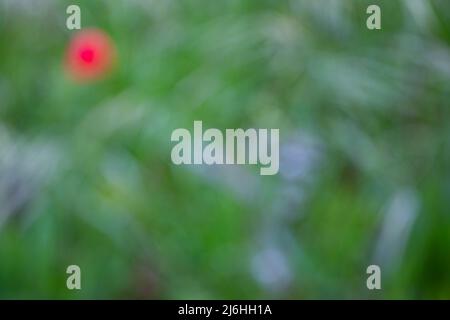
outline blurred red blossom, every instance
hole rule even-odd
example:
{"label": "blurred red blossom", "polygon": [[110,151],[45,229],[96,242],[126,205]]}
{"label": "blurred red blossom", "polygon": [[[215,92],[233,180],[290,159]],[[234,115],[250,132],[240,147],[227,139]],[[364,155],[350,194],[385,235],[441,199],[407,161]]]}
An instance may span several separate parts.
{"label": "blurred red blossom", "polygon": [[116,54],[114,46],[108,35],[99,29],[88,29],[77,32],[71,40],[66,52],[65,61],[65,68],[71,78],[80,82],[84,82],[101,78],[107,74],[113,66]]}

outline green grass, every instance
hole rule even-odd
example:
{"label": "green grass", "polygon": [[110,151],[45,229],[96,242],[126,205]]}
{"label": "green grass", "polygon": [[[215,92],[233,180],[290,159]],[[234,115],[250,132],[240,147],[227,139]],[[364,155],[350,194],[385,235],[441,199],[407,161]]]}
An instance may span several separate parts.
{"label": "green grass", "polygon": [[[29,10],[11,1],[0,1],[0,298],[310,298],[450,298],[450,231],[450,138],[450,22],[448,1],[418,1],[424,6],[407,6],[405,1],[164,1],[98,1],[77,1],[82,10],[82,28],[97,27],[111,35],[118,52],[118,66],[107,79],[80,85],[67,78],[63,69],[64,54],[73,32],[65,29],[65,8],[74,1],[45,1]],[[177,167],[170,162],[170,134],[175,128],[192,127],[193,120],[203,120],[205,128],[280,128],[282,165],[276,177],[261,177],[253,167]],[[379,250],[397,257],[388,262],[377,254],[390,205],[407,189],[417,207],[407,201],[396,211],[395,242]],[[381,293],[366,290],[366,266],[379,263],[383,271]],[[367,4],[378,3],[382,8],[382,31],[368,31],[365,26]],[[66,290],[66,266],[77,263],[82,269],[82,291]],[[403,225],[404,219],[412,219],[410,230]],[[289,145],[296,152],[282,153]]]}

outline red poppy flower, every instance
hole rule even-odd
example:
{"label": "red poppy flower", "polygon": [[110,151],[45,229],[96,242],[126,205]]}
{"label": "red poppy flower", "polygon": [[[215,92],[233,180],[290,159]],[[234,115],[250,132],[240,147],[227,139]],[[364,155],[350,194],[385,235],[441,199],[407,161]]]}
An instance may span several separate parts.
{"label": "red poppy flower", "polygon": [[79,32],[72,38],[66,53],[66,57],[65,66],[68,73],[75,80],[83,82],[100,78],[110,71],[113,65],[115,57],[115,49],[110,39],[103,31],[95,29],[87,29]]}

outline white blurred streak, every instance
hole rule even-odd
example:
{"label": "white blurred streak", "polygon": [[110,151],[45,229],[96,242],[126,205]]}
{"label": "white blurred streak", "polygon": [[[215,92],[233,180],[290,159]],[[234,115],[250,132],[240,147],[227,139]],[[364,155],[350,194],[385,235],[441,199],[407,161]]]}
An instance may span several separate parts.
{"label": "white blurred streak", "polygon": [[[261,199],[262,204],[260,206],[263,213],[259,237],[266,240],[263,250],[256,251],[252,260],[252,272],[255,278],[266,291],[275,294],[281,294],[287,290],[293,278],[292,267],[286,257],[292,255],[293,248],[290,243],[291,231],[288,227],[291,219],[296,219],[305,215],[306,211],[301,207],[305,200],[309,196],[311,188],[323,159],[322,143],[319,138],[308,132],[301,131],[290,134],[280,148],[280,179],[277,190],[274,190],[274,197],[269,199]],[[297,242],[296,247],[300,246]]]}
{"label": "white blurred streak", "polygon": [[7,129],[0,126],[0,226],[5,222],[7,218],[13,214],[20,212],[25,206],[31,202],[38,192],[50,178],[55,170],[59,157],[56,149],[52,144],[36,141],[32,142],[26,141],[11,134]]}
{"label": "white blurred streak", "polygon": [[272,245],[269,245],[256,253],[252,259],[251,264],[253,273],[257,281],[269,292],[276,293],[283,291],[287,288],[292,279],[292,272],[289,267],[285,254],[278,248]]}
{"label": "white blurred streak", "polygon": [[347,19],[348,15],[347,7],[349,2],[337,0],[316,0],[312,1],[308,0],[301,1],[293,0],[289,2],[292,12],[301,13],[306,13],[314,18],[322,28],[325,28],[329,34],[337,38],[347,38],[353,31],[351,24],[349,23],[350,19]]}
{"label": "white blurred streak", "polygon": [[412,228],[417,217],[419,209],[419,201],[415,192],[409,189],[403,189],[394,194],[387,208],[381,231],[375,250],[375,255],[374,260],[383,267],[383,270],[390,271],[400,262],[408,242]]}
{"label": "white blurred streak", "polygon": [[411,16],[420,28],[424,30],[428,30],[436,23],[436,19],[433,13],[430,2],[429,0],[403,0],[404,5],[405,5],[409,12],[407,13],[409,18]]}
{"label": "white blurred streak", "polygon": [[1,10],[5,12],[7,11],[11,13],[20,13],[28,15],[41,15],[47,13],[51,7],[54,7],[58,1],[52,0],[0,0],[0,6]]}
{"label": "white blurred streak", "polygon": [[450,81],[450,51],[448,47],[444,46],[440,46],[436,44],[435,46],[431,48],[431,44],[426,53],[427,61],[428,65],[434,68],[434,72],[441,75],[445,81]]}
{"label": "white blurred streak", "polygon": [[280,176],[283,180],[275,194],[276,195],[268,207],[267,214],[267,218],[272,221],[271,224],[279,224],[286,218],[288,219],[301,217],[306,213],[300,209],[305,199],[309,196],[309,192],[311,185],[314,181],[318,169],[322,162],[323,157],[321,144],[318,138],[310,133],[301,131],[293,134],[285,140],[287,141],[281,145],[280,152]]}
{"label": "white blurred streak", "polygon": [[292,136],[286,143],[281,145],[280,156],[280,174],[284,179],[289,181],[300,180],[304,182],[308,182],[312,179],[313,173],[320,161],[321,155],[318,140],[310,134],[306,133],[299,133],[299,134]]}

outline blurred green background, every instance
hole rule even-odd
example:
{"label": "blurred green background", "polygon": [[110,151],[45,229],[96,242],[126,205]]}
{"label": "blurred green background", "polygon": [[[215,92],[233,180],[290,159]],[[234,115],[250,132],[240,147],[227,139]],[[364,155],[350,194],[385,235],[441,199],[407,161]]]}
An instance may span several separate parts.
{"label": "blurred green background", "polygon": [[[126,0],[101,1],[0,0],[0,298],[126,298],[149,299],[264,298],[311,299],[450,298],[450,2],[446,0],[364,1],[353,0],[163,1]],[[170,134],[176,127],[192,128],[193,120],[202,120],[205,128],[280,128],[280,173],[275,176],[260,176],[256,166],[174,166],[170,159]],[[71,37],[78,31],[66,30],[66,7],[72,3],[81,7],[82,28],[96,27],[108,32],[118,50],[118,62],[114,73],[99,81],[79,85],[66,77],[62,62]],[[66,268],[73,263],[82,269],[82,291],[66,289]],[[382,291],[368,291],[366,267],[377,263],[382,269]],[[366,29],[367,5],[379,4],[382,11],[382,31]]]}

